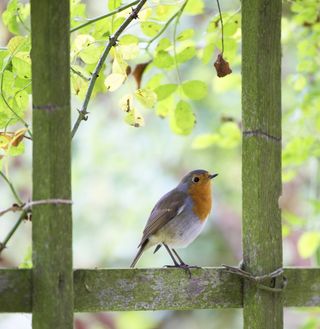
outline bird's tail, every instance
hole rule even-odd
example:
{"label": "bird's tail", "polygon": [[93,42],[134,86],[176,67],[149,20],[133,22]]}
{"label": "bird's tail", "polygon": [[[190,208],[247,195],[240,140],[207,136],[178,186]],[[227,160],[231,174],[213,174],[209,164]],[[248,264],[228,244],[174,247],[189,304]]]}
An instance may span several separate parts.
{"label": "bird's tail", "polygon": [[139,259],[144,251],[145,248],[148,241],[148,240],[146,241],[142,244],[141,244],[139,249],[133,261],[130,266],[132,268],[134,268]]}

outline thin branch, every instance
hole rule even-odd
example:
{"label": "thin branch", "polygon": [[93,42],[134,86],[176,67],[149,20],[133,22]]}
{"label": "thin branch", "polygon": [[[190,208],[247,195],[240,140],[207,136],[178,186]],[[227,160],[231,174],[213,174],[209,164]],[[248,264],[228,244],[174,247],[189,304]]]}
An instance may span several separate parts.
{"label": "thin branch", "polygon": [[188,1],[189,0],[186,0],[180,9],[172,16],[170,18],[163,27],[152,39],[148,41],[147,47],[145,48],[147,52],[151,44],[165,32],[170,25],[173,20],[178,16],[181,10],[181,8],[185,6]]}
{"label": "thin branch", "polygon": [[7,235],[3,241],[4,242],[0,242],[0,253],[5,249],[7,244],[20,225],[25,218],[26,220],[27,212],[28,211],[23,211],[15,225],[13,227]]}
{"label": "thin branch", "polygon": [[9,212],[23,211],[27,211],[32,209],[33,206],[42,205],[53,204],[57,205],[58,204],[73,204],[72,200],[58,199],[46,199],[44,200],[37,200],[28,202],[24,204],[18,205],[19,204],[14,204],[10,207],[2,211],[0,211],[0,217]]}
{"label": "thin branch", "polygon": [[217,2],[218,9],[220,17],[221,27],[221,44],[222,46],[221,53],[223,56],[224,50],[224,26],[221,10],[219,0],[216,0]]}
{"label": "thin branch", "polygon": [[0,211],[0,217],[4,215],[9,212],[13,212],[20,211],[22,210],[20,206],[16,204],[15,204],[10,207],[2,211]]}
{"label": "thin branch", "polygon": [[82,120],[87,120],[87,114],[88,114],[87,110],[88,104],[90,100],[94,86],[97,79],[104,63],[112,47],[116,45],[117,40],[121,34],[131,22],[133,20],[138,18],[138,14],[146,2],[148,0],[140,0],[136,8],[132,10],[131,14],[128,17],[118,29],[113,36],[110,37],[105,49],[99,60],[93,73],[87,90],[84,102],[82,106],[81,110],[78,111],[79,113],[78,117],[74,125],[71,134],[73,138],[78,129],[80,124]]}
{"label": "thin branch", "polygon": [[19,206],[22,206],[23,204],[22,200],[21,200],[12,183],[11,182],[4,173],[0,170],[0,174],[2,177],[6,182],[10,188]]}
{"label": "thin branch", "polygon": [[83,80],[88,81],[91,79],[89,77],[85,77],[82,73],[71,66],[70,68],[72,73],[76,74],[77,75],[83,79]]}
{"label": "thin branch", "polygon": [[139,3],[139,0],[135,0],[137,1],[133,1],[133,2],[118,8],[117,9],[106,14],[95,18],[88,19],[87,22],[70,29],[70,33],[71,33],[80,29],[91,24],[100,20],[114,15],[122,11],[135,5]]}
{"label": "thin branch", "polygon": [[28,219],[32,212],[31,209],[34,206],[42,205],[47,204],[72,204],[72,200],[58,199],[47,199],[45,200],[39,200],[31,201],[25,204],[18,205],[14,205],[11,207],[1,212],[0,211],[0,216],[1,216],[10,211],[22,211],[22,212],[18,220],[2,242],[0,242],[0,254],[5,249],[7,244],[18,228],[24,219]]}
{"label": "thin branch", "polygon": [[181,84],[181,79],[179,70],[177,61],[176,44],[176,37],[177,29],[180,19],[181,16],[188,2],[188,0],[186,0],[177,13],[176,18],[175,25],[174,23],[173,40],[173,46],[174,60],[177,73],[179,81],[179,84]]}

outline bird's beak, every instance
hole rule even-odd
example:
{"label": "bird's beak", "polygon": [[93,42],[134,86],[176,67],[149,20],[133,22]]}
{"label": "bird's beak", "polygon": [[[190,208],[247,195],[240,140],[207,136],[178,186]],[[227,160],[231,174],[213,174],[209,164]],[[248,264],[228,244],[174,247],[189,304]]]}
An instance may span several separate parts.
{"label": "bird's beak", "polygon": [[209,179],[212,179],[216,177],[217,175],[218,177],[218,173],[214,173],[216,174],[210,174],[208,175]]}

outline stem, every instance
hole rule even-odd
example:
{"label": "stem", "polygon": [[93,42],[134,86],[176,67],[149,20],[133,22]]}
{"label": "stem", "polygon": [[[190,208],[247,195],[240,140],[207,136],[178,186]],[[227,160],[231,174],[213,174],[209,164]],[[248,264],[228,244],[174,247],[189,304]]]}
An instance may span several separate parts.
{"label": "stem", "polygon": [[223,56],[224,50],[224,27],[222,15],[220,5],[219,0],[217,0],[217,4],[220,17],[221,27],[221,44],[222,46],[221,53]]}
{"label": "stem", "polygon": [[25,218],[27,213],[26,211],[23,211],[20,216],[17,222],[16,223],[7,235],[3,241],[3,242],[0,243],[0,253],[5,249],[7,244],[11,238],[22,222]]}
{"label": "stem", "polygon": [[2,177],[6,182],[10,188],[19,206],[22,206],[23,204],[22,200],[21,200],[16,191],[13,185],[7,177],[1,170],[0,173],[0,174]]}
{"label": "stem", "polygon": [[117,9],[106,14],[95,18],[90,19],[89,18],[87,22],[70,29],[70,33],[71,33],[80,29],[84,27],[100,20],[114,15],[126,9],[139,3],[139,0],[135,0],[137,1],[133,1],[133,2],[118,8]]}
{"label": "stem", "polygon": [[118,29],[113,36],[110,37],[107,45],[97,64],[95,69],[93,73],[87,90],[84,102],[80,111],[77,119],[73,127],[71,134],[72,139],[77,131],[82,120],[87,120],[87,114],[88,114],[87,110],[88,104],[90,100],[94,86],[97,79],[104,63],[112,47],[116,45],[117,40],[121,34],[131,22],[134,19],[138,18],[138,14],[146,2],[148,0],[140,0],[136,8],[132,10],[131,14],[128,17]]}
{"label": "stem", "polygon": [[158,34],[154,36],[151,40],[149,40],[146,49],[145,47],[146,51],[147,51],[152,43],[159,37],[164,33],[174,19],[178,16],[180,12],[182,7],[184,7],[188,0],[186,0],[180,9],[171,17],[170,18],[163,27],[158,33]]}
{"label": "stem", "polygon": [[83,79],[83,80],[88,81],[91,79],[87,77],[86,77],[79,71],[78,71],[71,66],[70,65],[71,72],[77,75]]}
{"label": "stem", "polygon": [[177,27],[179,23],[180,19],[181,16],[188,2],[188,0],[186,0],[177,13],[176,18],[175,25],[174,23],[173,40],[173,46],[174,60],[177,73],[179,82],[180,85],[181,83],[181,78],[177,62],[176,53],[176,39]]}

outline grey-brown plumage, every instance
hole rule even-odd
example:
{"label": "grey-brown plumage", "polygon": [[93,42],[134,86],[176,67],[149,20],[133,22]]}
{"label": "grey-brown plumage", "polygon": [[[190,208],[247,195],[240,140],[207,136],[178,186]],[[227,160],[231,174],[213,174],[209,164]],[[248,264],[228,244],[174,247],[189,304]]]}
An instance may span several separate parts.
{"label": "grey-brown plumage", "polygon": [[[211,208],[211,187],[210,180],[217,175],[210,175],[206,170],[195,170],[184,176],[177,187],[166,194],[159,200],[152,210],[143,232],[143,235],[139,245],[139,250],[130,267],[134,267],[142,254],[145,250],[153,246],[157,246],[155,252],[159,249],[162,244],[165,246],[171,256],[169,247],[185,247],[195,239],[201,231],[204,225]],[[175,255],[177,253],[173,248]]]}

